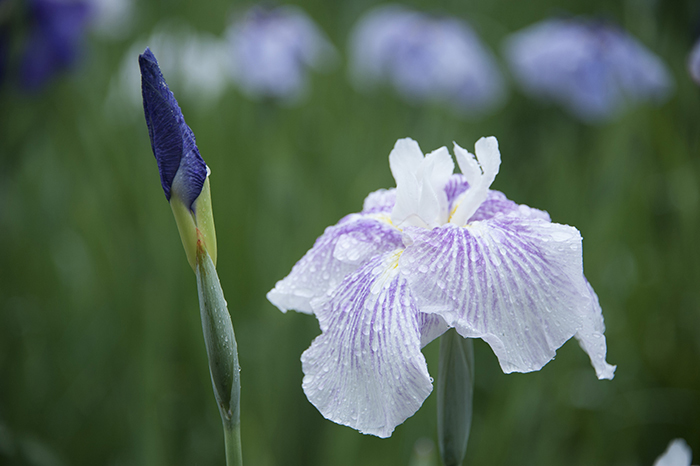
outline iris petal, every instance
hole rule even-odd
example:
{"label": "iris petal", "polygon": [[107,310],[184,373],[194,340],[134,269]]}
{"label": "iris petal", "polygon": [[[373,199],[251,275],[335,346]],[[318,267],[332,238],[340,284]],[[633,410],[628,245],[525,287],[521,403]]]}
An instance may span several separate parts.
{"label": "iris petal", "polygon": [[291,309],[312,314],[311,300],[325,295],[341,283],[346,276],[354,271],[369,257],[389,251],[401,246],[401,233],[391,225],[357,214],[353,214],[341,220],[338,225],[328,227],[322,236],[317,239],[313,247],[297,262],[288,276],[277,282],[274,289],[267,293],[267,299],[284,312]]}
{"label": "iris petal", "polygon": [[464,337],[480,337],[490,344],[505,373],[537,371],[554,357],[556,350],[575,334],[585,342],[582,346],[591,355],[600,377],[612,376],[612,372],[604,370],[604,346],[593,346],[594,339],[604,341],[600,311],[593,301],[594,297],[583,275],[581,236],[575,228],[539,220],[499,215],[488,221],[474,222],[465,228],[448,225],[430,231],[416,228],[404,230],[413,240],[400,259],[400,267],[409,284],[421,311],[440,315]]}
{"label": "iris petal", "polygon": [[384,213],[389,214],[393,208],[396,200],[396,188],[390,189],[380,189],[369,194],[364,200],[362,212],[366,214],[377,213]]}
{"label": "iris petal", "polygon": [[138,57],[142,78],[142,90],[144,110],[153,152],[158,164],[163,189],[168,200],[171,198],[174,182],[179,170],[178,182],[174,189],[185,205],[190,208],[200,193],[207,175],[207,167],[198,150],[193,132],[186,123],[176,99],[168,87],[152,52],[147,48],[143,54]]}
{"label": "iris petal", "polygon": [[389,252],[373,258],[347,277],[330,296],[313,304],[323,332],[302,355],[304,377],[303,388],[308,398],[325,417],[337,423],[350,426],[364,433],[384,437],[390,436],[394,428],[417,411],[432,389],[425,359],[421,352],[421,332],[417,310],[406,281],[395,269],[397,252]]}
{"label": "iris petal", "polygon": [[444,189],[448,183],[454,169],[454,165],[447,149],[443,147],[432,152],[424,157],[417,143],[410,138],[398,140],[389,157],[392,173],[397,183],[396,194],[396,202],[391,214],[392,221],[396,226],[407,225],[420,226],[426,228],[438,226],[447,220],[447,209],[448,205],[447,196]]}

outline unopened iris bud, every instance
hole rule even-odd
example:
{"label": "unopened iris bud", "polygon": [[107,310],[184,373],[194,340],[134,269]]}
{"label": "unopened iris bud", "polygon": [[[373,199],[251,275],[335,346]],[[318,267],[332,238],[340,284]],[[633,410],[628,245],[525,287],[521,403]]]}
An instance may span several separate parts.
{"label": "unopened iris bud", "polygon": [[185,121],[180,108],[173,94],[168,87],[153,53],[147,48],[139,58],[142,81],[142,91],[144,110],[153,152],[157,161],[163,189],[173,211],[184,248],[191,267],[196,271],[196,259],[197,243],[200,238],[212,261],[216,265],[217,251],[215,230],[212,212],[209,182],[210,171],[200,154],[192,131]]}

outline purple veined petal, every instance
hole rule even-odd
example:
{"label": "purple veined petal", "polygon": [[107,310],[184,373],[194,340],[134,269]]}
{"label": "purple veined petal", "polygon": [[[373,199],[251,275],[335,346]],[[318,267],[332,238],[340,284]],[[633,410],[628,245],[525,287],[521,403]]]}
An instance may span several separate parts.
{"label": "purple veined petal", "polygon": [[364,200],[362,212],[364,214],[390,214],[396,202],[396,191],[395,187],[390,189],[380,189],[369,194]]}
{"label": "purple veined petal", "polygon": [[692,456],[692,452],[685,440],[679,438],[670,442],[665,452],[661,456],[656,459],[653,466],[691,466]]}
{"label": "purple veined petal", "polygon": [[468,222],[472,222],[490,219],[498,215],[504,215],[515,216],[526,219],[540,219],[549,222],[551,221],[549,214],[545,211],[530,207],[526,205],[518,204],[508,199],[502,192],[494,190],[489,190],[486,199],[480,206],[474,214],[470,217]]}
{"label": "purple veined petal", "polygon": [[[535,219],[526,219],[515,216],[497,216],[490,220],[470,223],[468,227],[457,227],[450,224],[431,230],[412,228],[403,231],[414,240],[400,258],[400,267],[422,312],[439,314],[464,337],[481,337],[492,347],[505,373],[537,371],[554,357],[556,349],[577,333],[584,342],[584,350],[589,351],[594,347],[589,342],[590,329],[599,329],[600,310],[592,304],[592,297],[582,271],[582,253],[581,236],[575,228]],[[597,353],[590,356],[596,361],[600,359]]]}
{"label": "purple veined petal", "polygon": [[454,203],[457,198],[469,188],[469,184],[466,178],[461,174],[453,174],[448,181],[444,189],[447,196],[448,206],[448,211],[452,212],[454,207]]}
{"label": "purple veined petal", "polygon": [[405,280],[397,271],[396,264],[400,249],[373,258],[347,277],[330,296],[315,303],[317,315],[323,332],[302,355],[303,389],[309,400],[327,419],[382,438],[389,437],[396,426],[415,413],[433,388],[425,359],[421,352],[421,334],[417,310]]}
{"label": "purple veined petal", "polygon": [[418,320],[420,331],[421,349],[434,340],[439,337],[449,329],[449,327],[442,317],[436,314],[428,314],[420,312],[418,314]]}
{"label": "purple veined petal", "polygon": [[31,24],[19,71],[22,86],[28,90],[37,90],[44,86],[55,73],[72,65],[78,57],[79,49],[91,12],[91,7],[88,2],[78,1],[69,2],[60,0],[31,0],[29,4],[29,12]]}
{"label": "purple veined petal", "polygon": [[700,39],[697,40],[690,53],[688,58],[688,62],[687,66],[691,77],[696,84],[700,86]]}
{"label": "purple veined petal", "polygon": [[313,313],[312,300],[324,296],[338,286],[346,276],[356,270],[365,261],[373,256],[402,246],[401,232],[389,224],[358,214],[353,214],[344,218],[339,224],[326,228],[325,232],[317,239],[314,245],[294,266],[288,276],[278,282],[267,295],[268,300],[282,311],[293,310],[306,313]]}
{"label": "purple veined petal", "polygon": [[199,153],[193,132],[186,123],[176,99],[168,87],[152,52],[147,48],[139,58],[142,80],[142,90],[144,110],[153,152],[158,164],[163,189],[168,200],[170,200],[173,184],[178,174],[178,195],[186,206],[190,208],[201,192],[207,173],[207,167]]}

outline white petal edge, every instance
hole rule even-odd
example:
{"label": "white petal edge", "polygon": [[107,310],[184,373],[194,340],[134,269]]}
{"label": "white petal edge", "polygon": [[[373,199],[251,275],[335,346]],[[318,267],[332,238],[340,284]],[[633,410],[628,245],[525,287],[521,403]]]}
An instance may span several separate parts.
{"label": "white petal edge", "polygon": [[690,466],[692,459],[692,452],[690,448],[684,440],[679,438],[670,442],[665,452],[655,461],[653,466]]}
{"label": "white petal edge", "polygon": [[396,270],[399,251],[375,257],[346,278],[343,282],[329,297],[315,300],[314,307],[323,332],[301,356],[304,375],[303,388],[309,400],[326,418],[336,423],[349,426],[363,433],[385,438],[390,436],[394,429],[417,411],[433,389],[425,359],[421,352],[420,324],[416,307],[406,282]]}
{"label": "white petal edge", "polygon": [[455,203],[456,208],[450,219],[450,223],[460,226],[466,225],[467,221],[477,210],[487,197],[489,189],[499,171],[501,160],[497,139],[492,136],[479,139],[475,145],[476,155],[470,153],[455,143],[454,147],[455,155],[461,171],[466,178],[470,187]]}
{"label": "white petal edge", "polygon": [[592,287],[587,283],[587,287],[589,291],[591,299],[591,306],[588,319],[584,319],[582,328],[575,335],[575,337],[584,351],[588,354],[591,362],[596,372],[598,379],[603,379],[612,380],[617,366],[608,364],[606,360],[607,348],[606,340],[604,336],[605,327],[600,304],[597,296]]}

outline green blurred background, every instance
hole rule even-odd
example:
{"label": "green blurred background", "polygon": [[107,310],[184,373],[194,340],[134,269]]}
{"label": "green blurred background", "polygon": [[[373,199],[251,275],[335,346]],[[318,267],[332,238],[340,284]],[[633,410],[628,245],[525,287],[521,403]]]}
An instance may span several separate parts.
{"label": "green blurred background", "polygon": [[[443,106],[411,106],[389,91],[358,95],[346,80],[346,42],[351,25],[376,1],[299,0],[298,4],[317,22],[340,52],[340,64],[332,73],[312,75],[308,100],[292,108],[249,100],[230,85],[220,99],[205,105],[178,99],[212,173],[211,186],[219,244],[218,268],[237,336],[242,370],[242,436],[244,460],[248,465],[437,465],[435,394],[387,440],[370,437],[324,419],[302,394],[300,355],[320,331],[315,317],[292,313],[283,315],[264,296],[327,227],[349,212],[358,211],[368,192],[394,185],[386,158],[397,138],[411,136],[427,151],[456,142],[469,149],[480,136],[497,135],[504,161],[493,187],[517,202],[547,210],[555,222],[574,225],[583,233],[585,273],[600,297],[607,327],[608,361],[619,366],[613,381],[598,381],[585,353],[571,340],[540,373],[504,375],[488,345],[477,340],[474,418],[465,465],[651,465],[672,438],[684,437],[700,459],[700,90],[691,82],[684,65],[700,20],[700,2],[537,0],[410,1],[405,4],[466,18],[497,54],[504,36],[556,12],[608,15],[666,60],[676,80],[676,95],[662,107],[643,106],[606,125],[584,126],[556,108],[528,100],[514,89],[501,111],[479,120],[462,119]],[[201,329],[194,275],[188,266],[168,203],[164,199],[141,108],[117,105],[111,95],[127,51],[146,40],[163,20],[222,37],[232,11],[246,6],[225,0],[137,2],[128,34],[114,41],[90,35],[80,65],[38,94],[23,94],[4,82],[0,92],[0,465],[222,465],[224,461],[220,420],[211,387]],[[423,349],[432,375],[437,373],[437,341]],[[183,91],[173,82],[176,98]]]}

